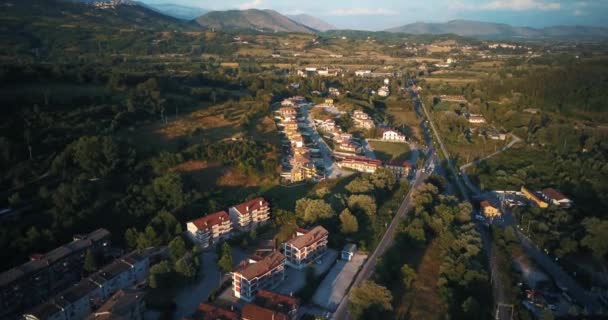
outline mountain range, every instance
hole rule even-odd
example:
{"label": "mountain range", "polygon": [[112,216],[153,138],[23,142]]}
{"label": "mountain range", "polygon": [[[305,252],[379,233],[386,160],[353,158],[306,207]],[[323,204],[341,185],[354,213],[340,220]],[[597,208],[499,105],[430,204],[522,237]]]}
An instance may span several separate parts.
{"label": "mountain range", "polygon": [[316,30],[324,32],[325,31],[338,29],[335,26],[330,24],[325,21],[310,15],[304,14],[300,14],[296,15],[287,15],[288,18],[301,24]]}
{"label": "mountain range", "polygon": [[155,3],[147,4],[140,2],[140,4],[160,13],[179,19],[184,20],[192,20],[208,12],[208,10],[202,8],[182,5],[170,3],[163,3],[157,4]]}
{"label": "mountain range", "polygon": [[453,20],[445,23],[432,23],[418,22],[385,30],[391,32],[398,32],[410,34],[455,34],[461,36],[485,39],[512,39],[521,38],[540,39],[544,38],[557,39],[583,39],[608,38],[608,28],[581,26],[556,26],[543,28],[517,27],[506,24],[476,21],[466,20]]}
{"label": "mountain range", "polygon": [[211,11],[197,18],[196,21],[199,25],[208,28],[212,28],[219,30],[252,29],[260,31],[281,32],[293,32],[314,33],[316,30],[292,20],[285,16],[273,10],[248,9],[248,10]]}

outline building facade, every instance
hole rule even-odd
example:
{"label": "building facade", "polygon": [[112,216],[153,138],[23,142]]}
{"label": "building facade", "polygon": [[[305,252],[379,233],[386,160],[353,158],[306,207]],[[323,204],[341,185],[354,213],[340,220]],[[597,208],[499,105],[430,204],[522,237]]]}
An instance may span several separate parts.
{"label": "building facade", "polygon": [[268,221],[270,217],[270,208],[268,203],[264,198],[260,197],[229,208],[229,214],[233,222],[234,226],[240,230],[250,230],[260,224],[262,224]]}
{"label": "building facade", "polygon": [[320,226],[317,226],[310,230],[301,229],[297,231],[294,237],[283,244],[283,253],[287,261],[286,262],[288,266],[298,269],[302,269],[323,255],[327,249],[328,237],[329,233],[326,229]]}
{"label": "building facade", "polygon": [[234,296],[245,301],[252,301],[260,289],[270,289],[276,286],[285,279],[284,270],[286,258],[278,251],[274,251],[265,257],[253,256],[244,261],[232,272],[233,290]]}
{"label": "building facade", "polygon": [[406,136],[395,130],[389,129],[390,130],[385,130],[383,131],[382,140],[389,141],[405,142],[406,140]]}
{"label": "building facade", "polygon": [[220,211],[215,213],[211,214],[189,222],[186,224],[189,237],[204,248],[206,248],[215,243],[230,236],[232,229],[232,222],[229,215],[226,211]]}
{"label": "building facade", "polygon": [[336,163],[341,168],[346,168],[361,172],[373,173],[381,166],[381,162],[382,161],[363,157],[351,157],[353,158],[348,158]]}

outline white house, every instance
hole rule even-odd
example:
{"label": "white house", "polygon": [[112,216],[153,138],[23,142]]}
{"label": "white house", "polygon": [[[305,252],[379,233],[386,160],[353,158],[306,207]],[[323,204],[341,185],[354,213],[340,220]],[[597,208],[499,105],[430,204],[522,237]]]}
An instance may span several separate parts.
{"label": "white house", "polygon": [[382,138],[382,140],[389,141],[397,141],[402,142],[406,141],[406,136],[395,130],[389,129],[387,129],[389,130],[384,130]]}

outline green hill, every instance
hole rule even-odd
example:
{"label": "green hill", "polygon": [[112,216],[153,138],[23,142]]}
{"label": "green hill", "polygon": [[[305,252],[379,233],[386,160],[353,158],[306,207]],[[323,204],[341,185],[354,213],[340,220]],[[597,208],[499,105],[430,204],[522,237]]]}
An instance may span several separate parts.
{"label": "green hill", "polygon": [[240,29],[250,29],[268,32],[291,32],[314,33],[316,30],[296,22],[281,14],[273,10],[266,10],[251,9],[247,10],[239,10],[213,11],[199,17],[195,20],[199,25],[208,28],[229,30]]}

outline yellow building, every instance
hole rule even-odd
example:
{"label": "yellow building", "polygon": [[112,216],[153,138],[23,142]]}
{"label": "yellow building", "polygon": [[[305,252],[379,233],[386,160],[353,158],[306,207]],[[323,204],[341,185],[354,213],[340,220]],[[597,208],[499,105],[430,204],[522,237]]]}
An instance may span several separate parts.
{"label": "yellow building", "polygon": [[489,201],[482,201],[480,204],[481,210],[482,208],[483,213],[486,218],[495,218],[500,216],[501,214],[500,209],[492,205]]}
{"label": "yellow building", "polygon": [[521,192],[523,193],[525,197],[534,202],[541,208],[546,208],[548,207],[548,203],[542,200],[531,191],[526,188],[523,185],[521,188]]}

